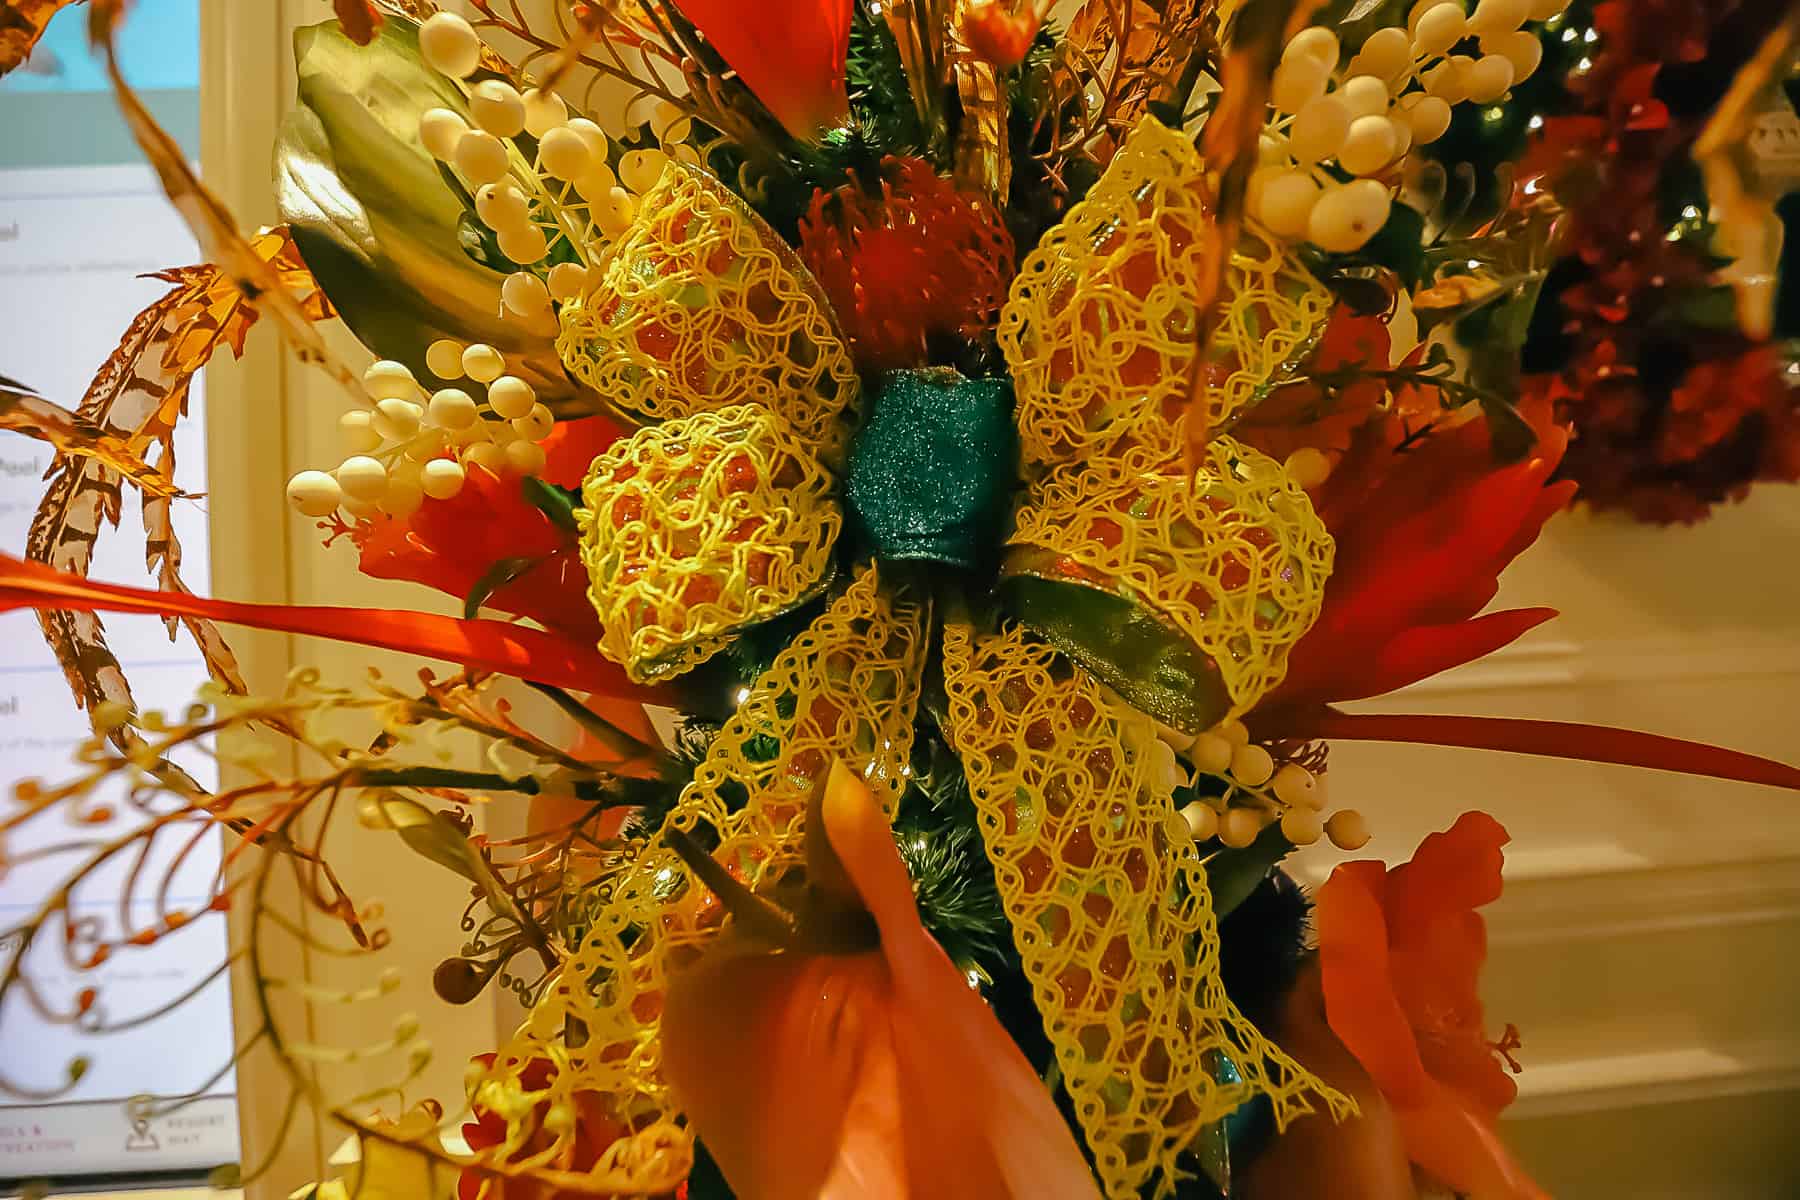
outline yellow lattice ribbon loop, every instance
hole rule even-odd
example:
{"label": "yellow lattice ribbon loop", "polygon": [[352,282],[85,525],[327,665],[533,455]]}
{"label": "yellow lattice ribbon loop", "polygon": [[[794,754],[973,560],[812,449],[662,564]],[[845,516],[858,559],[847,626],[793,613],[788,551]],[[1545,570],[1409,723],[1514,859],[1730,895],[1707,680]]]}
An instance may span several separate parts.
{"label": "yellow lattice ribbon loop", "polygon": [[655,186],[642,197],[634,223],[616,244],[599,286],[581,302],[563,306],[557,351],[570,373],[627,414],[644,419],[667,419],[750,401],[778,413],[829,462],[836,464],[848,443],[859,384],[847,343],[818,285],[790,247],[720,181],[697,167],[671,163]]}
{"label": "yellow lattice ribbon loop", "polygon": [[[1132,131],[1095,187],[1020,265],[997,334],[1015,381],[1022,448],[1028,462],[1071,462],[1098,451],[1160,457],[1183,443],[1196,334],[1195,298],[1201,273],[1218,246],[1207,182],[1197,150],[1188,139],[1147,115]],[[1220,324],[1207,350],[1208,407],[1203,412],[1209,431],[1224,427],[1257,401],[1314,344],[1330,308],[1330,294],[1290,253],[1252,228],[1239,243],[1229,266]]]}
{"label": "yellow lattice ribbon loop", "polygon": [[[910,754],[928,631],[924,606],[884,589],[871,566],[758,679],[717,737],[668,821],[708,845],[717,833],[716,859],[753,888],[770,889],[802,861],[806,802],[839,758],[858,769],[891,816],[897,806]],[[658,1026],[669,971],[694,959],[717,933],[724,913],[660,837],[649,841],[637,858],[601,884],[591,907],[593,924],[516,1037],[503,1049],[492,1071],[497,1080],[517,1076],[535,1056],[557,1060],[555,1099],[585,1088],[602,1094],[638,1132],[613,1144],[596,1168],[596,1175],[643,1163],[630,1194],[667,1191],[685,1175],[657,1174],[675,1159],[669,1140],[689,1145],[660,1072]],[[584,1031],[581,1040],[563,1038],[571,1027]]]}
{"label": "yellow lattice ribbon loop", "polygon": [[1054,471],[1034,486],[1016,515],[1004,565],[1005,586],[1014,612],[1140,707],[1166,722],[1195,731],[1249,709],[1285,676],[1288,651],[1317,619],[1335,546],[1307,496],[1275,460],[1225,435],[1210,442],[1199,474],[1190,480],[1174,459],[1157,469],[1139,469],[1115,457]]}
{"label": "yellow lattice ribbon loop", "polygon": [[[1262,1037],[1231,1005],[1219,976],[1217,932],[1204,872],[1190,837],[1171,837],[1173,807],[1153,779],[1154,725],[1053,649],[1016,629],[1001,635],[976,635],[963,623],[945,629],[944,658],[951,741],[962,759],[1013,933],[1106,1193],[1129,1198],[1154,1181],[1156,1197],[1173,1196],[1178,1158],[1206,1124],[1222,1118],[1256,1093],[1269,1096],[1281,1126],[1322,1099],[1339,1119],[1354,1111],[1352,1102],[1316,1080]],[[1243,1082],[1222,1084],[1211,1067],[1218,1054],[1230,1057]]]}
{"label": "yellow lattice ribbon loop", "polygon": [[640,682],[669,677],[695,667],[723,647],[732,633],[785,611],[823,588],[843,518],[831,478],[805,441],[775,413],[749,404],[684,417],[639,430],[594,460],[583,487],[584,508],[578,512],[582,554],[591,581],[589,596],[602,622],[601,650]]}

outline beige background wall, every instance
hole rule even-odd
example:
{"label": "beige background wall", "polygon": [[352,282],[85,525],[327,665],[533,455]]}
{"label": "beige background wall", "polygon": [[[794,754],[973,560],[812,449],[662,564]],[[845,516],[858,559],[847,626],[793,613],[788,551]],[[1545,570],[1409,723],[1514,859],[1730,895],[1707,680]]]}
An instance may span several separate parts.
{"label": "beige background wall", "polygon": [[[1524,1031],[1527,1066],[1512,1132],[1554,1193],[1567,1197],[1791,1197],[1800,1194],[1800,1158],[1793,1107],[1800,1098],[1800,796],[1641,772],[1440,750],[1345,745],[1334,756],[1333,795],[1366,810],[1377,832],[1368,853],[1404,859],[1420,837],[1471,806],[1490,808],[1514,831],[1507,896],[1493,913],[1488,996],[1494,1022],[1514,1021]],[[1618,722],[1800,760],[1794,704],[1800,697],[1800,491],[1773,488],[1700,529],[1661,531],[1565,516],[1508,579],[1505,600],[1561,605],[1566,616],[1503,655],[1378,706]],[[322,553],[306,524],[285,511],[280,484],[292,470],[336,461],[333,425],[339,402],[317,375],[284,360],[264,329],[242,363],[214,367],[210,458],[215,588],[220,595],[270,600],[419,606],[428,594],[357,577],[346,548]],[[382,898],[405,980],[392,1005],[315,1017],[334,1041],[377,1036],[400,1010],[430,1011],[437,1060],[421,1091],[456,1096],[465,1056],[492,1044],[498,1016],[492,1005],[446,1011],[429,996],[429,968],[453,947],[463,891],[445,874],[367,837],[341,863],[352,892]],[[232,102],[208,105],[206,170],[246,224],[273,220],[267,161],[277,113],[294,91],[284,24],[324,17],[317,0],[205,0],[207,85]],[[287,1082],[252,1063],[242,1076],[247,1131],[257,1144],[270,1128]],[[296,648],[282,637],[242,635],[236,641],[259,688],[277,686]],[[305,643],[304,658],[346,682],[377,663],[401,676],[410,669],[396,657]],[[287,1148],[280,1179],[297,1183],[336,1135],[302,1128]],[[295,960],[292,970],[329,983],[338,964]]]}

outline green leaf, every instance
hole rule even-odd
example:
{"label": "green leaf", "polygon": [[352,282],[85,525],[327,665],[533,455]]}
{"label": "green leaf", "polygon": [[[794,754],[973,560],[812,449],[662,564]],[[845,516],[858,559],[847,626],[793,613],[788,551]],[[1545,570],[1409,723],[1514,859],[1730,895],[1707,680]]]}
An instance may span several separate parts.
{"label": "green leaf", "polygon": [[285,120],[276,146],[275,179],[280,210],[308,267],[351,330],[376,354],[405,363],[426,381],[425,349],[438,338],[491,344],[506,354],[511,371],[527,380],[553,409],[597,408],[562,372],[551,335],[535,336],[501,317],[500,289],[509,266],[486,244],[468,192],[423,148],[418,131],[422,113],[441,106],[468,117],[468,102],[457,84],[426,66],[419,55],[416,23],[391,13],[369,47],[355,46],[333,20],[295,31],[299,105]]}
{"label": "green leaf", "polygon": [[464,600],[463,613],[465,619],[474,619],[483,605],[494,592],[521,577],[541,560],[531,557],[509,557],[495,562],[472,587]]}
{"label": "green leaf", "polygon": [[575,513],[582,503],[582,496],[579,489],[561,487],[535,476],[526,476],[520,481],[524,498],[560,528],[573,532],[579,529]]}
{"label": "green leaf", "polygon": [[1267,827],[1250,846],[1239,849],[1220,849],[1204,862],[1215,918],[1222,921],[1243,902],[1294,847],[1282,834],[1278,823]]}

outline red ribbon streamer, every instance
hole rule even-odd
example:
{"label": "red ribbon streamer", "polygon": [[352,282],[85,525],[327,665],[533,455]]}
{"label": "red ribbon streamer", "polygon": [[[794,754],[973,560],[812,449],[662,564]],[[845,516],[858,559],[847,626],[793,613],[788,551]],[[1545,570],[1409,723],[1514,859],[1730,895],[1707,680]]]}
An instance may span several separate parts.
{"label": "red ribbon streamer", "polygon": [[1425,714],[1353,714],[1325,708],[1283,716],[1281,736],[1306,739],[1395,742],[1462,747],[1624,765],[1800,790],[1800,769],[1769,759],[1703,743],[1606,726],[1525,719]]}
{"label": "red ribbon streamer", "polygon": [[459,619],[413,611],[235,602],[171,592],[100,583],[0,553],[0,611],[23,608],[126,612],[199,617],[278,632],[301,634],[410,653],[578,691],[655,704],[669,703],[664,689],[636,684],[595,649],[557,634],[496,621]]}

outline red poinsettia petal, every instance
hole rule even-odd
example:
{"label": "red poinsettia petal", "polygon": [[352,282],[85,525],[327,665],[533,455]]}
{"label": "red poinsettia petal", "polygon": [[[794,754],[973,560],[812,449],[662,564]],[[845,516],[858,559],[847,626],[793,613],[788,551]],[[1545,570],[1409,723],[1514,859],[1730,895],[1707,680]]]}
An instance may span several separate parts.
{"label": "red poinsettia petal", "polygon": [[767,0],[750,12],[740,0],[677,0],[676,7],[691,21],[768,110],[793,136],[807,140],[823,129],[840,124],[849,116],[845,77],[852,0]]}
{"label": "red poinsettia petal", "polygon": [[621,669],[585,644],[548,632],[492,621],[470,621],[411,611],[244,603],[205,598],[180,593],[96,583],[76,575],[0,554],[0,609],[33,608],[129,612],[189,616],[400,651],[567,688],[660,703],[668,698],[665,691],[631,682]]}
{"label": "red poinsettia petal", "polygon": [[1379,696],[1484,657],[1558,615],[1555,609],[1537,608],[1498,612],[1470,620],[1407,629],[1360,659],[1361,672],[1351,673],[1347,655],[1327,660],[1322,654],[1308,653],[1290,673],[1268,708],[1252,724],[1275,735],[1282,731],[1284,714],[1289,708]]}

